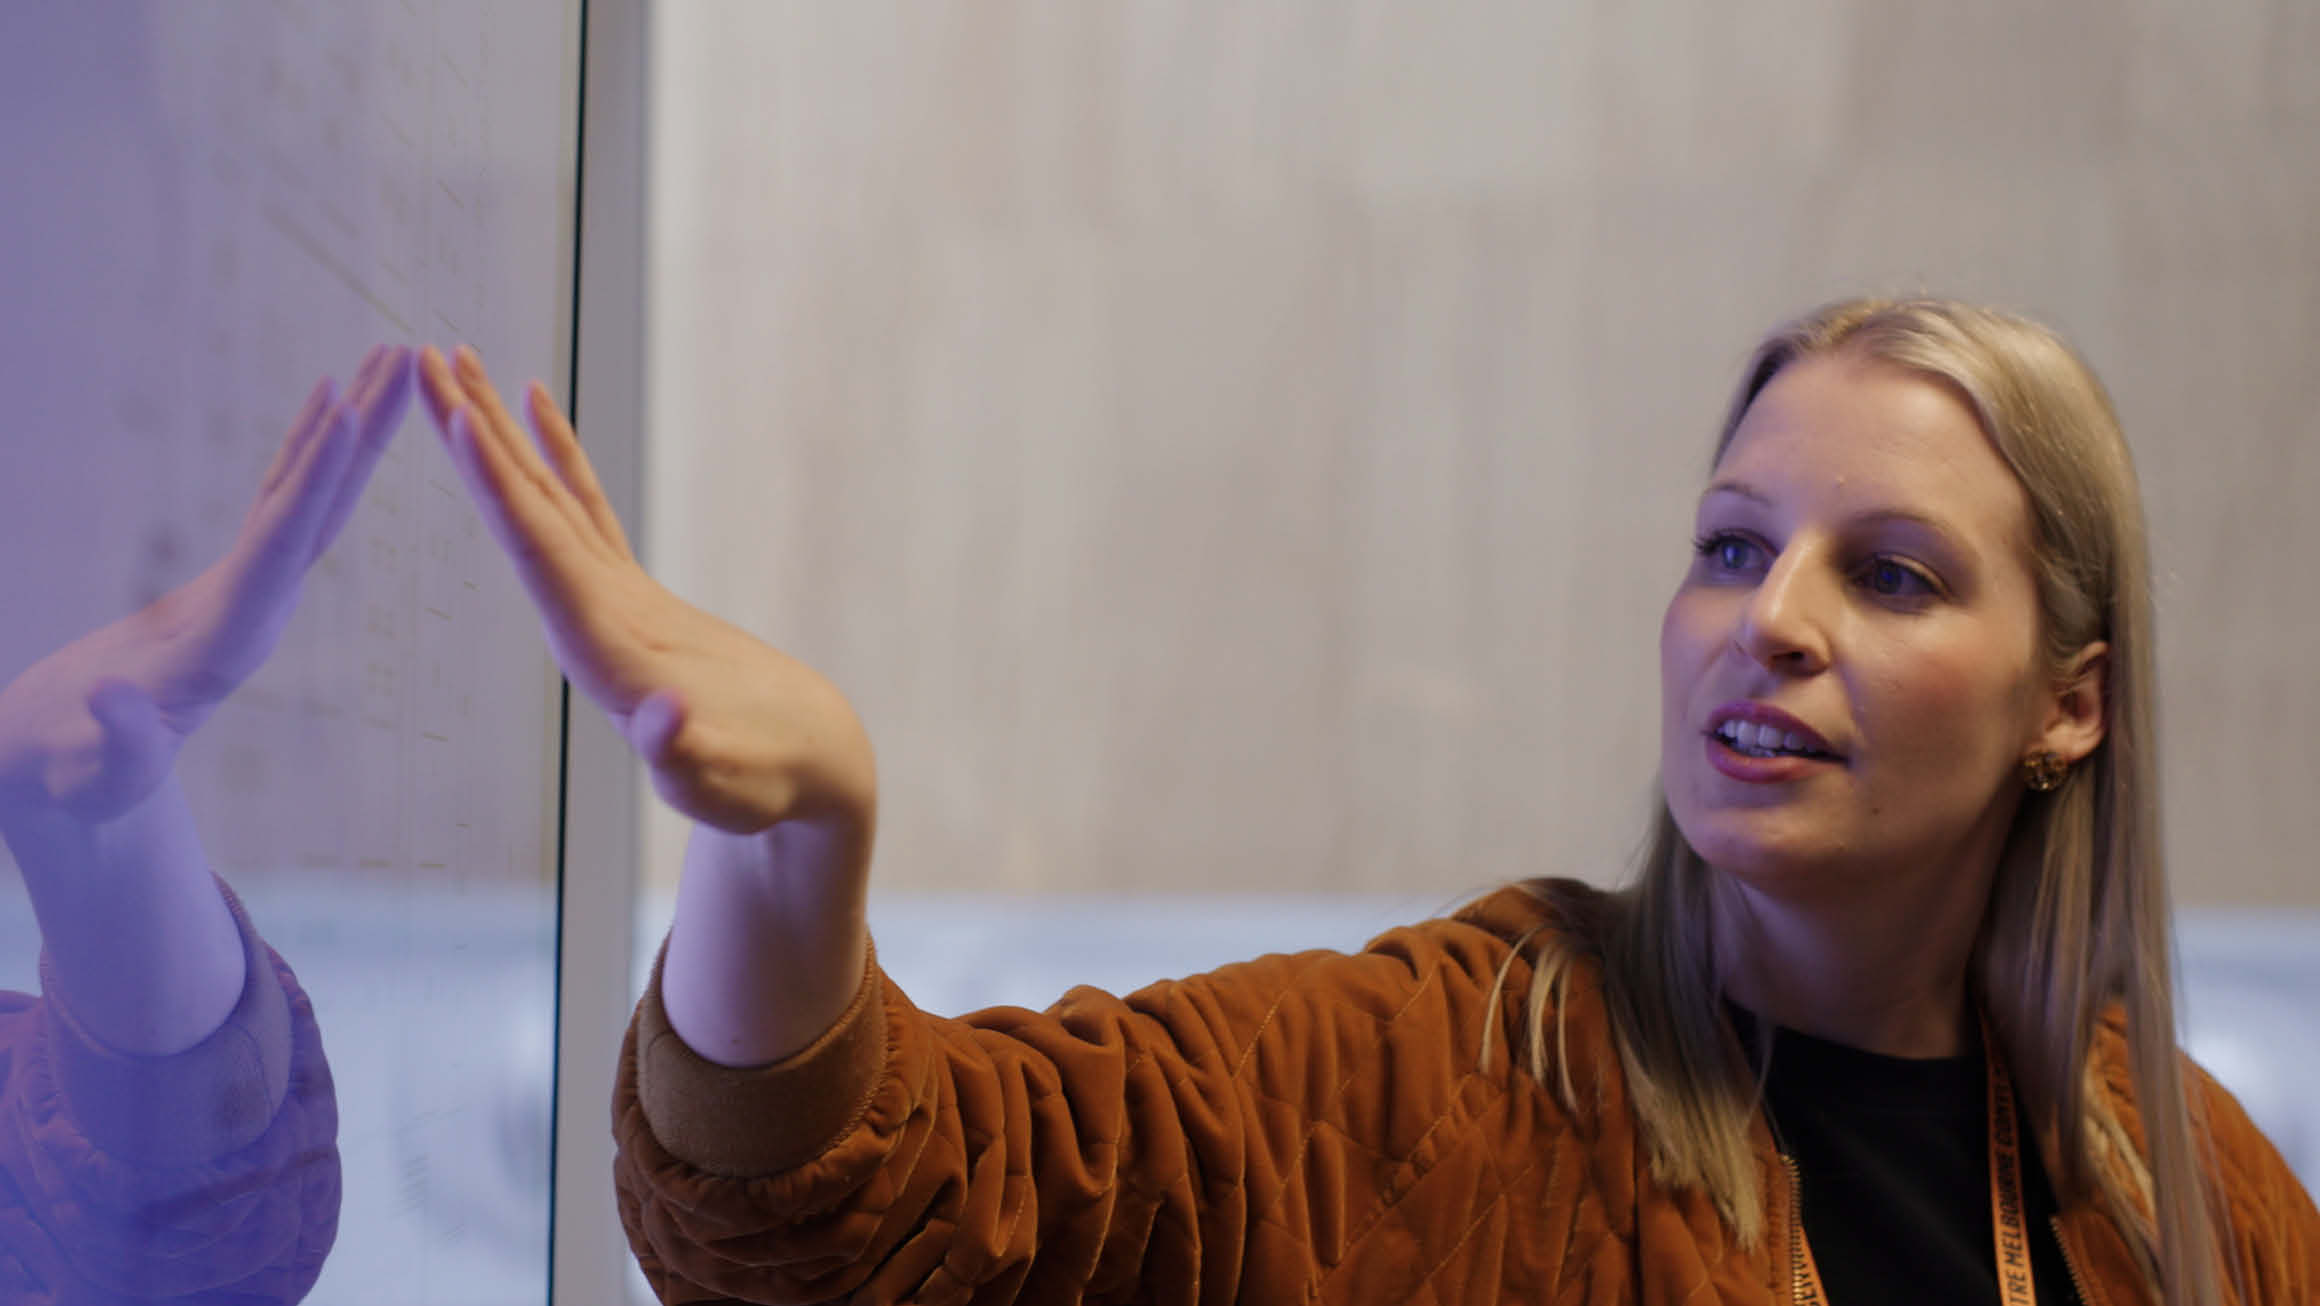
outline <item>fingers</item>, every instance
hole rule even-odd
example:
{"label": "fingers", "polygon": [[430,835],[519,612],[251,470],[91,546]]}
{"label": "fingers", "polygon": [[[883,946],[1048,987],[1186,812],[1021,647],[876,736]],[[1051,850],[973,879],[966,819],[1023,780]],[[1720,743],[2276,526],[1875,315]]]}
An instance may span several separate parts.
{"label": "fingers", "polygon": [[463,405],[453,408],[445,421],[444,440],[446,448],[486,523],[504,550],[521,561],[545,553],[553,541],[567,534],[556,515],[545,510],[500,452],[495,441],[477,429],[481,421],[473,409]]}
{"label": "fingers", "polygon": [[[330,502],[329,490],[334,487],[352,451],[348,407],[344,403],[331,405],[293,447],[286,447],[281,473],[254,504],[245,521],[239,545],[268,565],[294,563],[301,572],[311,556],[314,535]],[[368,383],[370,368],[357,377],[357,385]]]}
{"label": "fingers", "polygon": [[[479,408],[485,420],[496,434],[507,435],[520,434],[520,430],[488,377],[479,355],[470,347],[462,346],[455,350],[451,360],[452,369],[468,401]],[[542,474],[548,470],[539,461],[537,453],[527,448],[519,448],[517,462],[529,472],[535,469]]]}
{"label": "fingers", "polygon": [[475,428],[476,421],[463,384],[444,355],[431,345],[421,348],[418,365],[420,394],[455,466],[487,524],[504,550],[513,555],[519,554],[527,532],[516,518],[514,506],[515,491],[497,455],[496,442],[488,444]]}
{"label": "fingers", "polygon": [[385,351],[363,385],[350,395],[346,404],[352,418],[354,447],[347,467],[337,476],[330,503],[316,530],[306,556],[309,564],[328,550],[345,525],[391,439],[401,425],[413,388],[413,352],[405,346]]}
{"label": "fingers", "polygon": [[422,386],[431,412],[436,415],[455,462],[505,549],[519,555],[577,543],[576,511],[558,502],[557,485],[525,438],[515,430],[471,355],[463,349],[449,362],[431,346],[421,353]]}
{"label": "fingers", "polygon": [[245,525],[245,543],[269,564],[293,566],[300,572],[325,550],[348,515],[393,426],[377,427],[381,407],[392,398],[408,365],[408,349],[379,346],[367,353],[344,397],[316,419],[295,429]]}
{"label": "fingers", "polygon": [[[310,451],[329,429],[337,413],[337,390],[327,376],[313,390],[261,481],[260,487],[246,520],[253,520],[268,514],[296,467],[311,466]],[[359,392],[381,363],[387,347],[379,346],[369,352],[358,367],[352,389]]]}
{"label": "fingers", "polygon": [[438,431],[447,431],[452,413],[466,402],[444,356],[433,346],[425,346],[418,353],[419,393]]}
{"label": "fingers", "polygon": [[534,381],[526,390],[528,414],[539,445],[596,529],[621,557],[633,558],[626,536],[601,487],[573,429],[543,385]]}
{"label": "fingers", "polygon": [[528,531],[518,519],[514,501],[519,497],[495,445],[474,428],[477,421],[460,379],[455,374],[451,364],[433,345],[421,349],[418,364],[420,394],[454,464],[486,522],[505,552],[521,556]]}
{"label": "fingers", "polygon": [[570,519],[540,498],[535,486],[507,457],[498,440],[481,429],[482,422],[473,406],[454,408],[447,422],[445,444],[486,525],[516,567],[519,576],[552,626],[574,620],[579,595],[586,589],[585,573],[594,550],[576,538]]}
{"label": "fingers", "polygon": [[[569,481],[567,471],[551,467],[543,456],[544,441],[536,444],[508,414],[474,350],[463,346],[447,361],[430,348],[421,360],[431,410],[442,413],[446,431],[451,417],[463,410],[471,413],[479,452],[510,474],[503,488],[526,495],[541,510],[565,517],[573,542],[617,561],[632,558],[591,474],[578,484]],[[565,423],[566,452],[584,468],[585,462]],[[576,489],[583,484],[594,491],[594,504],[586,503]],[[540,416],[535,404],[533,416],[536,424]]]}
{"label": "fingers", "polygon": [[413,385],[413,351],[406,347],[394,347],[384,351],[365,388],[349,398],[348,405],[355,415],[358,442],[382,448],[396,431],[407,408]]}
{"label": "fingers", "polygon": [[542,499],[571,522],[575,538],[602,552],[618,554],[626,552],[603,534],[599,523],[575,495],[564,477],[547,463],[538,444],[522,430],[504,405],[485,372],[480,356],[470,347],[462,347],[453,354],[453,368],[471,399],[481,408],[486,431],[498,441],[522,475],[534,482]]}
{"label": "fingers", "polygon": [[261,480],[259,494],[261,500],[274,491],[297,451],[304,447],[328,417],[335,397],[335,386],[330,378],[324,377],[316,384],[291,425],[289,432]]}
{"label": "fingers", "polygon": [[[339,393],[328,377],[323,379],[310,394],[264,477],[246,520],[246,529],[257,529],[261,519],[268,523],[279,522],[284,497],[297,495],[297,476],[313,467],[313,453],[342,412]],[[365,391],[388,354],[387,346],[379,346],[366,353],[346,394],[357,397]]]}

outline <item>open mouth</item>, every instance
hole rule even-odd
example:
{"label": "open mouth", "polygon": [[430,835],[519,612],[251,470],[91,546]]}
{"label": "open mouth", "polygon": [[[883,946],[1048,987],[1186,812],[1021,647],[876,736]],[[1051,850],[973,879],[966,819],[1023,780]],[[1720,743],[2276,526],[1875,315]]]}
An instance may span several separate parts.
{"label": "open mouth", "polygon": [[1713,733],[1725,746],[1745,756],[1766,758],[1790,756],[1822,760],[1837,760],[1835,754],[1811,746],[1801,735],[1758,723],[1734,719],[1725,721]]}

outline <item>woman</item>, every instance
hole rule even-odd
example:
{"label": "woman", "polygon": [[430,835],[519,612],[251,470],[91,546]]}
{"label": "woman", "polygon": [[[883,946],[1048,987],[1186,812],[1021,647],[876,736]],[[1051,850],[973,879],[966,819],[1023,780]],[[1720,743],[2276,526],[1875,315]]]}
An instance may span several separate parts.
{"label": "woman", "polygon": [[677,601],[636,568],[568,426],[536,386],[527,441],[472,355],[422,358],[423,391],[473,492],[536,597],[565,670],[621,726],[664,798],[696,820],[668,945],[635,1020],[616,1095],[621,1208],[645,1271],[668,1300],[1665,1301],[2307,1301],[2320,1253],[2320,1213],[2234,1103],[2174,1051],[2151,745],[2150,639],[2140,511],[2125,449],[2098,383],[2046,331],[1962,304],[1855,302],[1775,331],[1745,373],[1698,510],[1697,556],[1662,626],[1664,806],[1641,882],[1619,895],[1548,880],[1499,892],[1449,920],[1388,933],[1357,956],[1271,957],[1117,999],[1079,990],[1044,1016],[1007,1009],[949,1022],[917,1013],[870,960],[862,903],[876,804],[869,745],[843,699],[813,672]]}
{"label": "woman", "polygon": [[227,553],[195,578],[141,610],[51,652],[0,689],[0,830],[21,872],[42,936],[41,995],[0,993],[0,1301],[15,1306],[118,1301],[297,1302],[313,1285],[336,1234],[340,1197],[335,1096],[311,1007],[287,965],[262,941],[239,902],[211,872],[175,766],[186,741],[267,658],[293,612],[307,572],[340,532],[409,403],[411,351],[382,347],[369,354],[343,397],[324,381],[294,423]]}

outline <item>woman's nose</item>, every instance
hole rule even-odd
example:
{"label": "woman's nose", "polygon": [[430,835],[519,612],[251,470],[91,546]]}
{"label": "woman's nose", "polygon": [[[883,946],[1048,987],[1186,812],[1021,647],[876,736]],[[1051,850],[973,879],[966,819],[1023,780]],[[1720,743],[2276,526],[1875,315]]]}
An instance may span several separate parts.
{"label": "woman's nose", "polygon": [[1743,609],[1735,641],[1742,651],[1766,668],[1791,674],[1811,674],[1827,667],[1829,659],[1828,625],[1841,596],[1808,551],[1792,546],[1778,555]]}

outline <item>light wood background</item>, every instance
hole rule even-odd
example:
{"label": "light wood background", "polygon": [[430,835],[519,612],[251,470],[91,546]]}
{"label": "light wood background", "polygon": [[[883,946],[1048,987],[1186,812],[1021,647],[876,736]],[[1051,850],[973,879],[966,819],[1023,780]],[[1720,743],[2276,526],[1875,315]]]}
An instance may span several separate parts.
{"label": "light wood background", "polygon": [[[917,5],[698,1],[653,11],[648,227],[648,549],[653,568],[687,594],[830,671],[863,710],[882,755],[881,882],[914,889],[1462,891],[1542,871],[1617,879],[1640,831],[1657,756],[1656,632],[1719,411],[1748,345],[1773,320],[1858,290],[1934,290],[2028,311],[2070,334],[2113,388],[2141,463],[2157,535],[2169,834],[2180,901],[2320,907],[2320,685],[2320,365],[2320,7],[2303,0],[1884,3],[1588,0]],[[656,805],[651,871],[673,875],[683,830]]]}

